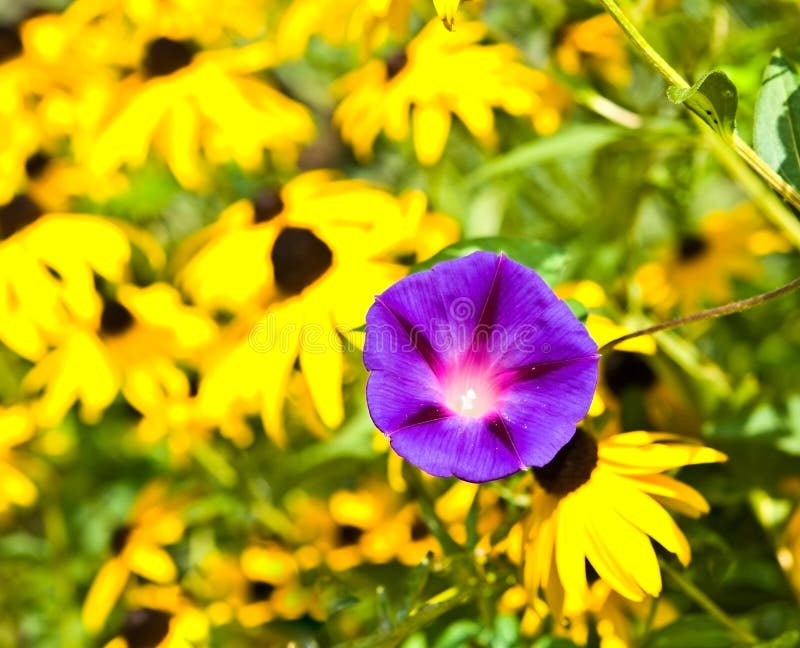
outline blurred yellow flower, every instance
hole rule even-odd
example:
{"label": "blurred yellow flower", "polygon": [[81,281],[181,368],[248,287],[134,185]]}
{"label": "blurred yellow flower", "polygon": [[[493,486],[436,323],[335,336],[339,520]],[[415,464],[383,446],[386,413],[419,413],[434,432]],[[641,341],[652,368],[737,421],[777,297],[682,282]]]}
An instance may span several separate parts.
{"label": "blurred yellow flower", "polygon": [[77,323],[69,326],[58,345],[38,361],[24,378],[24,388],[31,394],[42,393],[33,404],[34,414],[42,425],[56,425],[76,401],[81,405],[81,417],[87,421],[97,421],[119,392],[135,408],[142,412],[148,412],[163,402],[164,396],[179,397],[189,395],[188,377],[176,365],[176,360],[191,361],[215,336],[215,325],[200,312],[182,304],[177,291],[167,284],[155,284],[146,288],[124,285],[117,290],[116,295],[100,293],[101,306],[84,325]]}
{"label": "blurred yellow flower", "polygon": [[43,214],[39,206],[27,196],[21,194],[0,208],[0,340],[18,354],[32,361],[40,359],[51,345],[57,344],[64,339],[70,320],[90,320],[100,308],[99,299],[94,288],[94,277],[99,276],[111,282],[123,281],[131,251],[130,244],[123,230],[110,221],[96,216],[66,214]]}
{"label": "blurred yellow flower", "polygon": [[286,503],[288,513],[295,522],[294,539],[301,547],[297,554],[304,569],[313,568],[323,562],[334,571],[344,571],[364,563],[381,564],[396,560],[407,565],[418,565],[429,551],[439,555],[441,550],[437,541],[430,533],[421,516],[419,505],[413,502],[405,503],[383,482],[371,482],[355,490],[336,490],[326,503],[299,492],[292,493]]}
{"label": "blurred yellow flower", "polygon": [[165,483],[152,482],[141,490],[131,509],[128,522],[114,531],[111,541],[112,557],[107,560],[95,577],[85,598],[82,610],[82,621],[87,630],[94,635],[103,628],[109,614],[122,594],[132,573],[159,584],[172,583],[177,577],[177,569],[171,557],[162,547],[178,542],[184,534],[184,524],[180,513],[187,501],[182,498],[169,497]]}
{"label": "blurred yellow flower", "polygon": [[530,515],[524,526],[523,550],[524,580],[532,598],[541,590],[556,619],[583,614],[590,603],[585,566],[586,559],[609,587],[632,601],[642,601],[647,595],[658,596],[661,590],[661,575],[651,538],[676,556],[685,566],[691,560],[688,541],[665,509],[670,508],[694,517],[708,511],[708,505],[702,495],[687,485],[661,473],[687,465],[725,461],[725,455],[676,435],[636,432],[611,435],[598,441],[580,428],[568,445],[564,447],[550,464],[532,471],[538,485],[533,492]]}
{"label": "blurred yellow flower", "polygon": [[633,279],[641,289],[643,301],[660,313],[667,313],[677,305],[681,312],[692,312],[711,302],[717,304],[732,299],[731,279],[754,279],[761,275],[763,267],[758,257],[777,252],[786,252],[791,249],[787,240],[769,228],[752,203],[743,203],[731,210],[710,212],[702,221],[697,232],[685,235],[663,261],[648,263],[637,270]]}
{"label": "blurred yellow flower", "polygon": [[15,466],[16,460],[13,449],[17,446],[29,441],[33,436],[35,431],[33,422],[26,407],[21,405],[16,405],[8,408],[0,407],[0,515],[6,512],[12,505],[23,506],[30,506],[37,500],[38,491],[35,485],[20,467]]}
{"label": "blurred yellow flower", "polygon": [[[309,112],[303,105],[283,95],[258,74],[277,63],[272,44],[265,40],[251,41],[257,34],[261,39],[264,10],[262,3],[189,3],[177,0],[166,3],[119,1],[78,0],[61,19],[71,24],[70,39],[81,39],[87,30],[92,34],[98,21],[118,38],[114,48],[103,45],[97,50],[105,65],[119,74],[132,72],[116,84],[113,95],[103,108],[99,130],[76,147],[76,155],[99,182],[126,165],[136,167],[143,165],[152,149],[165,160],[176,179],[187,189],[198,190],[205,186],[210,166],[232,161],[248,171],[261,167],[265,149],[271,152],[276,164],[292,165],[301,147],[314,137],[314,125]],[[232,26],[240,32],[230,33]]]}
{"label": "blurred yellow flower", "polygon": [[613,85],[620,87],[627,86],[631,79],[631,71],[625,37],[618,25],[610,15],[603,13],[578,23],[570,25],[565,28],[560,42],[556,49],[556,59],[560,67],[568,74],[579,75],[589,72],[598,74]]}
{"label": "blurred yellow flower", "polygon": [[144,646],[148,648],[179,648],[207,646],[210,632],[210,621],[205,612],[197,608],[194,603],[185,595],[177,585],[145,585],[132,589],[126,597],[127,606],[133,610],[127,614],[120,635],[106,644],[104,648],[138,648]]}
{"label": "blurred yellow flower", "polygon": [[237,202],[222,213],[219,221],[187,243],[195,252],[178,274],[177,281],[193,302],[212,312],[221,310],[239,314],[202,367],[199,399],[213,419],[224,419],[232,412],[239,414],[260,413],[265,428],[276,442],[283,442],[282,409],[289,377],[296,360],[309,388],[311,398],[324,424],[335,428],[344,416],[341,390],[344,368],[344,351],[364,335],[353,330],[361,326],[374,296],[406,273],[406,267],[396,262],[397,256],[418,251],[432,254],[433,250],[419,248],[416,237],[420,231],[430,231],[430,239],[444,243],[458,231],[445,216],[426,216],[424,195],[410,191],[399,198],[359,180],[338,180],[328,171],[317,171],[304,174],[287,184],[279,194],[268,192],[255,199]]}
{"label": "blurred yellow flower", "polygon": [[293,0],[281,16],[276,35],[276,48],[281,59],[299,58],[303,55],[311,38],[316,35],[331,45],[359,44],[362,50],[368,53],[386,41],[389,36],[400,39],[404,38],[409,28],[411,0]]}
{"label": "blurred yellow flower", "polygon": [[530,117],[536,130],[542,134],[551,134],[559,128],[562,114],[569,104],[569,95],[545,73],[525,66],[517,49],[511,44],[483,45],[488,29],[480,23],[463,23],[457,32],[449,33],[433,20],[415,37],[404,51],[400,51],[385,61],[375,59],[336,82],[334,92],[343,98],[333,116],[346,142],[350,143],[359,159],[370,157],[375,139],[382,130],[390,140],[405,141],[412,128],[415,151],[420,163],[430,165],[441,159],[451,127],[452,116],[456,115],[479,142],[488,148],[496,143],[493,109],[499,108],[513,115]]}

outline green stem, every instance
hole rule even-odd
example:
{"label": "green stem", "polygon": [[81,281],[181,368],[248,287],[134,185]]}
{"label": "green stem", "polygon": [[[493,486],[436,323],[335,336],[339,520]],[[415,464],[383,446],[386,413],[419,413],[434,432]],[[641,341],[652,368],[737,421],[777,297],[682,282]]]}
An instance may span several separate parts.
{"label": "green stem", "polygon": [[[599,0],[605,9],[619,25],[630,41],[657,72],[661,74],[670,85],[680,88],[689,88],[690,84],[664,59],[652,47],[622,10],[615,0]],[[731,142],[735,151],[754,171],[789,203],[800,211],[800,193],[789,184],[774,170],[745,142],[735,133]]]}
{"label": "green stem", "polygon": [[619,25],[630,40],[644,57],[667,81],[671,85],[681,88],[686,88],[690,87],[687,81],[664,59],[654,49],[625,14],[615,0],[600,0],[606,10]]}
{"label": "green stem", "polygon": [[796,278],[790,282],[774,290],[741,300],[661,323],[614,339],[599,348],[599,353],[603,354],[611,350],[617,345],[625,341],[638,337],[676,328],[681,326],[699,321],[721,317],[730,314],[747,310],[768,301],[800,288],[800,278]]}
{"label": "green stem", "polygon": [[661,568],[679,588],[682,592],[722,625],[729,629],[741,641],[748,643],[756,643],[758,638],[730,617],[705,594],[689,580],[663,560],[660,560]]}

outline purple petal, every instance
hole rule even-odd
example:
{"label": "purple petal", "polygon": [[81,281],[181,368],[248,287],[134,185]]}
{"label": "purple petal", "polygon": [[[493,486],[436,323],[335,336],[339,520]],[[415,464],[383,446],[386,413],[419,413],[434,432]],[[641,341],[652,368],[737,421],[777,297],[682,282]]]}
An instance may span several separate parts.
{"label": "purple petal", "polygon": [[366,368],[370,371],[387,371],[400,376],[411,376],[420,382],[431,383],[436,381],[434,366],[441,370],[440,361],[419,330],[413,330],[413,324],[400,318],[387,304],[385,295],[374,303],[368,311],[366,319],[366,335],[363,358]]}
{"label": "purple petal", "polygon": [[435,382],[417,380],[411,375],[405,376],[383,371],[373,371],[367,380],[367,402],[370,415],[376,426],[389,437],[401,429],[431,420],[452,416],[452,412],[442,405],[443,397]]}
{"label": "purple petal", "polygon": [[487,252],[476,252],[468,256],[437,264],[430,272],[434,288],[440,296],[442,308],[446,315],[451,340],[446,356],[451,359],[465,352],[471,343],[474,333],[486,311],[487,304],[492,296],[501,257]]}
{"label": "purple petal", "polygon": [[574,434],[577,425],[589,409],[598,378],[598,365],[596,355],[585,358],[542,366],[533,372],[531,378],[508,385],[499,404],[499,414],[504,422],[525,466],[541,466],[549,462]]}
{"label": "purple petal", "polygon": [[423,423],[395,432],[390,438],[391,445],[397,453],[429,474],[440,477],[455,476],[463,480],[473,482],[483,482],[504,477],[525,468],[505,433],[492,421],[455,416],[444,419]]}
{"label": "purple petal", "polygon": [[492,356],[493,368],[497,374],[516,369],[524,371],[540,364],[558,363],[566,360],[597,356],[597,346],[582,323],[577,319],[565,302],[557,299],[540,311],[530,310],[526,298],[521,298],[517,306],[511,306],[498,313],[498,321],[508,333],[503,352]]}
{"label": "purple petal", "polygon": [[[429,272],[423,272],[407,277],[392,286],[376,299],[376,303],[368,310],[364,360],[367,370],[383,369],[403,373],[405,364],[413,362],[416,355],[426,363],[435,374],[443,370],[443,362],[439,355],[438,347],[447,347],[439,339],[440,331],[448,331],[447,316],[437,292],[431,289]],[[387,352],[387,345],[398,349],[397,353]]]}

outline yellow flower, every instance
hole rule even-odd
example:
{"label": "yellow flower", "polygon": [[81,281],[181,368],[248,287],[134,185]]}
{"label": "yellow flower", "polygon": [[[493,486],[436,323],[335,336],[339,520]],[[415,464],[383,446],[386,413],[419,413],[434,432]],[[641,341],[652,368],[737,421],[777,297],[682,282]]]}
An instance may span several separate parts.
{"label": "yellow flower", "polygon": [[14,455],[13,448],[26,442],[34,436],[34,425],[27,408],[21,405],[17,405],[7,408],[0,407],[0,515],[6,512],[12,505],[23,506],[31,506],[37,498],[38,491],[34,484],[24,472],[15,466],[16,460]]}
{"label": "yellow flower", "polygon": [[573,75],[580,75],[587,71],[598,73],[613,85],[620,87],[625,86],[630,82],[631,72],[624,34],[610,15],[604,13],[567,27],[556,50],[556,58],[563,71]]}
{"label": "yellow flower", "polygon": [[155,284],[146,288],[124,285],[119,288],[115,297],[105,294],[95,297],[102,302],[85,325],[75,324],[70,326],[57,346],[36,363],[24,379],[24,388],[31,393],[41,392],[32,409],[41,425],[56,425],[76,401],[81,404],[81,417],[88,422],[96,422],[120,390],[126,400],[141,412],[148,412],[163,402],[164,396],[179,397],[189,395],[188,377],[175,365],[177,360],[191,361],[196,353],[210,342],[215,333],[215,326],[203,314],[181,304],[178,293],[167,284]]}
{"label": "yellow flower", "polygon": [[428,552],[440,553],[439,544],[429,532],[422,518],[418,504],[402,502],[394,492],[385,483],[373,482],[354,490],[336,490],[326,504],[298,492],[292,493],[286,503],[287,509],[296,526],[294,531],[295,539],[302,547],[298,552],[298,560],[306,569],[315,567],[323,561],[334,571],[345,571],[364,563],[381,564],[396,560],[407,565],[417,565]]}
{"label": "yellow flower", "polygon": [[219,553],[208,554],[193,578],[187,578],[186,584],[195,596],[208,603],[205,608],[208,615],[214,625],[223,625],[235,621],[245,628],[252,628],[277,619],[293,620],[308,614],[321,621],[323,615],[318,598],[314,591],[301,585],[297,561],[286,549],[274,542],[249,545],[242,553],[239,559]]}
{"label": "yellow flower", "polygon": [[[236,40],[250,36],[260,20],[246,17],[262,15],[246,9],[247,3],[237,2],[219,9],[219,3],[203,2],[197,9],[193,3],[179,2],[162,3],[116,2],[103,7],[95,0],[78,2],[89,30],[98,20],[110,25],[119,38],[116,48],[100,52],[108,57],[105,65],[118,70],[135,70],[117,84],[111,103],[104,112],[100,131],[75,153],[99,181],[127,165],[134,167],[144,164],[152,148],[165,160],[176,179],[186,188],[196,190],[205,187],[209,166],[232,161],[250,171],[262,166],[264,149],[271,151],[278,165],[292,165],[302,146],[313,138],[314,127],[309,111],[299,103],[289,99],[256,74],[277,63],[272,45],[264,40],[234,46]],[[245,32],[227,35],[228,17]],[[226,35],[226,39],[209,41],[214,35]],[[82,30],[78,29],[72,38],[82,38]],[[210,31],[203,26],[207,23],[216,26]],[[198,20],[205,11],[206,21]],[[237,14],[236,7],[246,8]]]}
{"label": "yellow flower", "polygon": [[0,340],[18,354],[34,362],[42,357],[49,346],[61,342],[69,321],[90,319],[99,308],[99,301],[94,288],[94,275],[115,283],[123,279],[131,252],[130,244],[123,230],[108,220],[93,216],[68,214],[43,214],[38,205],[26,195],[20,195],[0,208]]}
{"label": "yellow flower", "polygon": [[550,134],[559,128],[562,113],[570,101],[568,95],[546,73],[526,67],[517,48],[509,44],[484,45],[479,43],[486,36],[487,28],[479,23],[465,23],[453,34],[448,33],[435,21],[431,21],[411,42],[406,49],[395,54],[386,61],[375,59],[336,82],[334,91],[344,97],[335,111],[333,119],[340,129],[344,140],[350,143],[359,159],[369,157],[375,140],[382,130],[390,140],[405,141],[411,127],[417,157],[422,164],[433,164],[441,158],[449,135],[453,114],[484,147],[496,144],[493,109],[499,108],[515,116],[530,116],[538,133]]}
{"label": "yellow flower", "polygon": [[586,559],[609,587],[632,601],[641,601],[647,596],[658,596],[661,590],[661,576],[651,538],[676,556],[685,566],[690,560],[690,548],[687,540],[664,507],[695,517],[708,511],[708,504],[700,493],[683,483],[662,473],[687,465],[725,461],[725,455],[675,435],[637,432],[612,435],[597,442],[589,433],[580,429],[550,464],[532,470],[538,485],[532,496],[530,516],[525,523],[523,545],[524,580],[532,598],[542,590],[556,618],[581,615],[588,607],[588,589],[585,565]]}
{"label": "yellow flower", "polygon": [[337,46],[355,43],[360,44],[363,51],[370,52],[386,41],[389,35],[399,39],[404,38],[408,30],[411,5],[410,0],[293,0],[281,17],[276,34],[276,47],[281,58],[288,59],[302,57],[311,37],[317,35],[329,44]]}
{"label": "yellow flower", "polygon": [[199,398],[213,419],[224,419],[231,414],[260,413],[265,428],[276,442],[283,442],[282,408],[292,367],[297,359],[315,407],[326,426],[335,427],[343,420],[342,386],[345,348],[363,336],[353,330],[361,326],[373,297],[406,273],[406,267],[395,262],[397,256],[417,251],[416,237],[421,228],[433,227],[433,237],[443,217],[425,218],[425,197],[413,191],[398,198],[358,180],[335,180],[331,172],[319,171],[303,174],[285,186],[279,194],[267,192],[253,201],[245,200],[232,205],[220,216],[220,221],[188,242],[189,247],[197,250],[177,276],[178,284],[195,303],[210,311],[225,310],[239,316],[227,330],[215,354],[209,355],[202,369]]}
{"label": "yellow flower", "polygon": [[208,645],[210,629],[210,621],[205,612],[197,608],[181,590],[178,585],[144,585],[131,590],[126,599],[127,606],[133,610],[126,615],[120,635],[106,644],[104,648],[132,648],[143,646],[154,648],[182,648]]}
{"label": "yellow flower", "polygon": [[128,522],[114,531],[111,541],[111,547],[114,555],[103,565],[90,586],[82,610],[82,621],[87,630],[94,634],[102,629],[109,614],[120,597],[132,573],[159,584],[173,583],[177,576],[177,569],[171,557],[162,547],[179,541],[184,531],[184,524],[180,512],[186,502],[182,499],[175,498],[169,499],[165,485],[159,482],[152,482],[141,491],[131,510]]}
{"label": "yellow flower", "polygon": [[696,233],[685,235],[663,261],[647,263],[636,272],[634,281],[641,288],[643,301],[660,313],[667,313],[676,305],[684,312],[691,312],[706,305],[709,300],[714,303],[724,302],[732,298],[731,278],[754,279],[762,273],[763,269],[758,257],[775,252],[787,252],[790,248],[788,242],[769,228],[752,203],[743,203],[731,210],[711,212],[705,217]]}

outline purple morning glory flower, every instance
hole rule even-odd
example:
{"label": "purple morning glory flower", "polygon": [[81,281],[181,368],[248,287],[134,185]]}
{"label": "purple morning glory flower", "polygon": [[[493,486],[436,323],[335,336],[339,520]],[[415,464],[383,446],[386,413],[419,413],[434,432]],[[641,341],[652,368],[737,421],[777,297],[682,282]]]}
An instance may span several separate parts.
{"label": "purple morning glory flower", "polygon": [[368,310],[364,362],[370,373],[367,385],[367,401],[370,415],[397,453],[431,475],[481,482],[502,478],[530,466],[541,466],[550,461],[575,433],[576,425],[588,411],[598,378],[598,347],[566,304],[558,298],[536,272],[504,256],[486,252],[476,252],[468,256],[440,263],[431,269],[408,276],[387,289]]}

